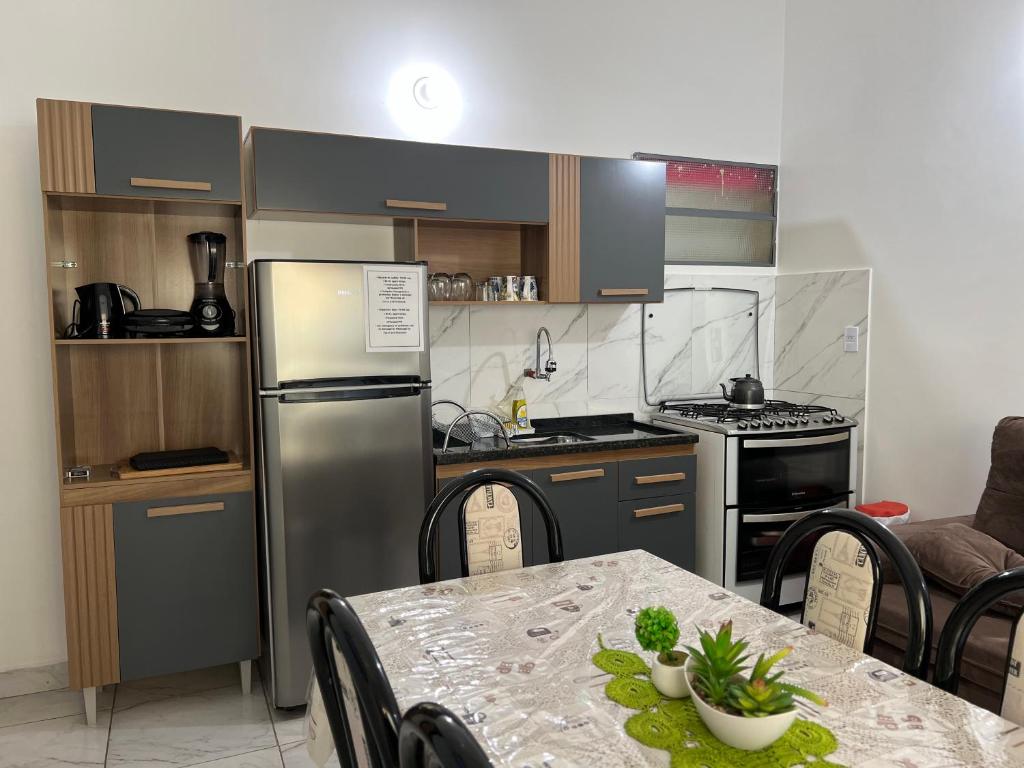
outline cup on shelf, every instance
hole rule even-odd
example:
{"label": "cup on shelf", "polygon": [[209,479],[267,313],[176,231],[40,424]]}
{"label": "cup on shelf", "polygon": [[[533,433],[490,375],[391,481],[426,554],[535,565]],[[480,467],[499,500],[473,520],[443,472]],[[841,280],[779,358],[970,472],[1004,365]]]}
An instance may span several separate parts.
{"label": "cup on shelf", "polygon": [[446,273],[438,272],[430,275],[428,279],[428,292],[430,301],[446,301],[450,299],[452,287],[452,277]]}
{"label": "cup on shelf", "polygon": [[519,284],[519,275],[508,275],[503,278],[500,297],[501,301],[520,301]]}
{"label": "cup on shelf", "polygon": [[473,281],[471,276],[463,271],[454,275],[451,280],[450,299],[454,301],[469,301],[473,299]]}
{"label": "cup on shelf", "polygon": [[520,296],[522,301],[538,301],[539,297],[538,286],[536,277],[531,275],[526,275],[521,278]]}
{"label": "cup on shelf", "polygon": [[494,292],[491,284],[489,280],[485,280],[477,283],[475,297],[476,301],[492,302],[497,300],[497,297]]}
{"label": "cup on shelf", "polygon": [[503,278],[499,276],[489,276],[488,281],[493,301],[500,301],[502,297],[503,283]]}

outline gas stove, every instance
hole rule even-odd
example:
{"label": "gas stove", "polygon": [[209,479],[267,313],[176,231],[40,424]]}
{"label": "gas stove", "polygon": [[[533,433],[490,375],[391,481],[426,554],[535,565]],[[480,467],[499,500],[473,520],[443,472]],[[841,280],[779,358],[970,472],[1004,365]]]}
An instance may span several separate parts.
{"label": "gas stove", "polygon": [[856,426],[856,422],[844,416],[834,409],[816,405],[800,405],[784,401],[768,400],[762,408],[754,409],[736,408],[728,403],[716,402],[666,402],[661,405],[659,412],[651,416],[652,420],[662,426],[707,430],[729,435],[776,433],[827,429]]}

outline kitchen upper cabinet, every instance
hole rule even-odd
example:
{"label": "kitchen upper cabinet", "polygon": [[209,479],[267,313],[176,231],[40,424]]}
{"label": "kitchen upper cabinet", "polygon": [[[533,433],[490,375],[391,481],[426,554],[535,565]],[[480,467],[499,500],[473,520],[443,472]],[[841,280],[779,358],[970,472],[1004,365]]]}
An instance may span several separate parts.
{"label": "kitchen upper cabinet", "polygon": [[644,161],[582,157],[579,168],[579,246],[580,302],[659,302],[663,300],[665,245],[665,169],[662,163]]}
{"label": "kitchen upper cabinet", "polygon": [[113,522],[120,671],[122,681],[252,659],[259,655],[255,539],[251,493],[232,493],[223,495],[120,503],[113,504]]}
{"label": "kitchen upper cabinet", "polygon": [[[566,560],[614,552],[618,550],[616,517],[618,476],[618,463],[611,462],[593,465],[578,465],[535,470],[529,473],[544,493],[559,521],[562,537],[564,556]],[[540,513],[535,512],[533,524],[533,564],[548,563],[547,535]]]}
{"label": "kitchen upper cabinet", "polygon": [[259,128],[253,128],[246,143],[251,159],[251,213],[256,216],[280,212],[300,212],[515,222],[546,222],[548,218],[548,154]]}
{"label": "kitchen upper cabinet", "polygon": [[241,201],[240,118],[233,116],[92,104],[91,112],[93,152],[95,168],[95,193],[103,195]]}

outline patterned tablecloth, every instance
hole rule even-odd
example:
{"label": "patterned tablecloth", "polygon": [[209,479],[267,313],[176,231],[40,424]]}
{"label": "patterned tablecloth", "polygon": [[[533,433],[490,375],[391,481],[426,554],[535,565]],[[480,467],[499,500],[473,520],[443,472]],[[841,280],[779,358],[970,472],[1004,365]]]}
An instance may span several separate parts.
{"label": "patterned tablecloth", "polygon": [[830,701],[830,707],[802,706],[801,716],[819,722],[833,732],[841,746],[827,759],[850,766],[915,768],[1024,765],[1024,729],[801,626],[643,551],[633,551],[360,596],[351,599],[380,654],[402,710],[423,699],[445,704],[468,723],[496,765],[541,768],[569,766],[668,766],[668,754],[642,746],[624,733],[622,725],[631,712],[606,698],[602,689],[611,678],[592,665],[599,632],[608,646],[641,652],[631,631],[636,610],[657,603],[674,610],[681,628],[680,646],[696,642],[695,625],[711,629],[727,618],[734,620],[734,637],[747,636],[754,653],[793,644],[797,650],[782,663],[790,680],[816,691]]}

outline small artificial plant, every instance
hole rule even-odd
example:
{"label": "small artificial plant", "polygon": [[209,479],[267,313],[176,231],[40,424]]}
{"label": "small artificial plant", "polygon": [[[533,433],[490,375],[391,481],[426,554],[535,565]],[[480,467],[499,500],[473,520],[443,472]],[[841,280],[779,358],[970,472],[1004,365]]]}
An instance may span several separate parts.
{"label": "small artificial plant", "polygon": [[743,663],[750,657],[744,653],[749,644],[743,639],[732,641],[732,621],[723,622],[716,635],[698,628],[701,649],[686,647],[692,661],[693,682],[695,690],[707,703],[724,712],[747,717],[763,717],[793,710],[795,695],[823,706],[828,705],[820,696],[806,689],[780,681],[784,672],[770,673],[771,668],[793,650],[791,645],[766,658],[764,654],[760,655],[747,676],[743,674],[747,668]]}
{"label": "small artificial plant", "polygon": [[658,653],[658,660],[663,664],[671,666],[681,666],[687,660],[687,654],[674,649],[680,634],[675,615],[668,609],[661,606],[644,608],[637,614],[635,622],[635,634],[638,642],[644,650]]}

